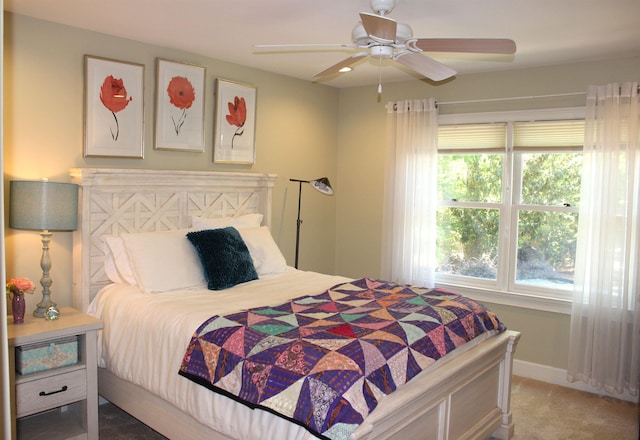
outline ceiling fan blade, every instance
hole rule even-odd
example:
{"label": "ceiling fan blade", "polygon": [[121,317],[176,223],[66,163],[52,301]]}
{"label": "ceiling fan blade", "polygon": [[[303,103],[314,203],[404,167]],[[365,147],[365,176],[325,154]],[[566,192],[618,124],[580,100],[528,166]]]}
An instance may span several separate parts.
{"label": "ceiling fan blade", "polygon": [[314,75],[314,77],[318,77],[331,75],[339,72],[339,70],[345,67],[348,67],[362,58],[368,55],[368,52],[364,51],[366,52],[361,52],[353,55],[330,67],[321,72]]}
{"label": "ceiling fan blade", "polygon": [[378,15],[367,13],[360,13],[362,24],[369,37],[376,41],[384,43],[395,43],[397,32],[397,22],[393,19]]}
{"label": "ceiling fan blade", "polygon": [[445,65],[429,57],[419,53],[413,52],[406,52],[394,58],[394,60],[406,66],[420,74],[434,81],[440,81],[454,76],[457,72]]}
{"label": "ceiling fan blade", "polygon": [[454,52],[477,53],[512,54],[516,52],[516,45],[514,41],[509,39],[500,39],[446,38],[442,39],[434,38],[421,38],[416,40],[415,46],[424,51],[429,52]]}

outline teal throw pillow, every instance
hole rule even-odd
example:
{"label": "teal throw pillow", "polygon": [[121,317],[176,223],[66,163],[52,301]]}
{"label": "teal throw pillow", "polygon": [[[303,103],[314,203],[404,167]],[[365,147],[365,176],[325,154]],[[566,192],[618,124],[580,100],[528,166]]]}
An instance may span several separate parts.
{"label": "teal throw pillow", "polygon": [[259,279],[247,246],[236,229],[232,227],[225,228],[205,230],[187,233],[187,238],[195,248],[201,261],[206,281],[210,290],[222,290],[249,281]]}

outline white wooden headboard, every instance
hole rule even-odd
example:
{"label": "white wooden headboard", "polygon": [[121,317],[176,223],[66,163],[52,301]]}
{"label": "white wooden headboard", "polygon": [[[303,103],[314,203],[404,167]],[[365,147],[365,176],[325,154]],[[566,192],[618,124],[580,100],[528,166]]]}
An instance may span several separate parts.
{"label": "white wooden headboard", "polygon": [[216,217],[237,216],[250,213],[260,213],[264,215],[263,225],[271,226],[272,192],[277,176],[272,174],[194,171],[82,168],[75,168],[70,171],[72,181],[80,186],[78,230],[73,233],[73,306],[85,312],[91,300],[100,289],[109,283],[104,270],[103,236],[134,232],[175,230],[191,227],[191,216]]}

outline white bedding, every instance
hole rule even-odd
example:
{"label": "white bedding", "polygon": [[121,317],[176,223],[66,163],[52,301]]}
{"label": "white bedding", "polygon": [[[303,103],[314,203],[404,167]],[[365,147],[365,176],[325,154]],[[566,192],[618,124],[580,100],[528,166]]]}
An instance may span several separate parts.
{"label": "white bedding", "polygon": [[[192,335],[201,323],[211,316],[269,304],[277,304],[293,297],[319,293],[336,284],[350,280],[343,277],[325,275],[288,268],[285,273],[268,276],[221,291],[199,290],[186,290],[157,293],[143,293],[138,286],[114,284],[103,289],[91,303],[88,312],[104,321],[105,326],[98,336],[98,353],[99,365],[119,377],[142,387],[163,398],[204,424],[232,438],[245,439],[317,439],[305,429],[265,411],[255,410],[196,384],[178,374],[183,355]],[[457,356],[462,350],[458,349],[429,367],[423,374],[445,361]],[[463,351],[476,345],[491,335],[486,334],[463,346]],[[382,401],[377,408],[393,404],[393,394]]]}

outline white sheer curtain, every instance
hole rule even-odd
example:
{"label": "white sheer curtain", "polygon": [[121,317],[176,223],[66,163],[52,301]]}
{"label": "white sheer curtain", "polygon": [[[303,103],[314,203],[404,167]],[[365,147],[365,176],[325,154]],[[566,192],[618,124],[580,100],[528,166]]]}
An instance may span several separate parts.
{"label": "white sheer curtain", "polygon": [[415,99],[387,103],[387,137],[383,224],[382,257],[381,275],[385,279],[401,283],[433,287],[434,279],[436,232],[437,137],[437,109],[434,99]]}
{"label": "white sheer curtain", "polygon": [[585,123],[584,165],[577,249],[575,291],[572,313],[568,370],[569,381],[581,380],[600,390],[621,394],[626,391],[637,397],[640,378],[640,294],[638,285],[640,268],[640,99],[638,95],[638,82],[589,87]]}

